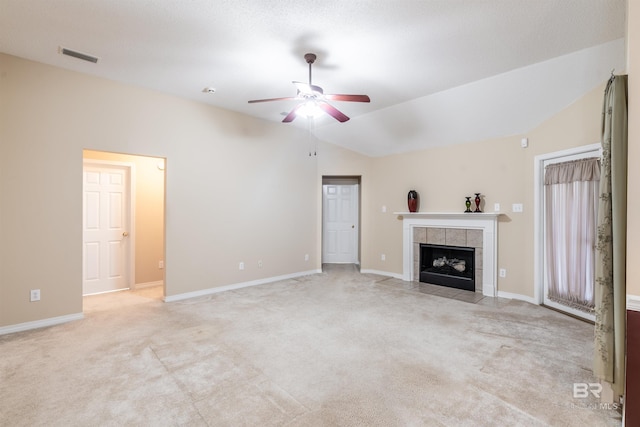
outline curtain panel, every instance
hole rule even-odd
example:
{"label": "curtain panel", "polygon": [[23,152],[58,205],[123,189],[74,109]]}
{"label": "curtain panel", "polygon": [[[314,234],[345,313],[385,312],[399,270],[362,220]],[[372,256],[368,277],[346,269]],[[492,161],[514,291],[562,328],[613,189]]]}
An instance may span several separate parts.
{"label": "curtain panel", "polygon": [[619,396],[624,393],[625,366],[626,304],[626,223],[627,208],[626,204],[627,190],[627,76],[613,76],[606,85],[602,116],[602,146],[603,150],[598,213],[597,244],[596,249],[595,334],[594,374],[597,378],[611,383],[613,389]]}
{"label": "curtain panel", "polygon": [[600,167],[599,158],[590,158],[548,165],[545,169],[545,235],[546,246],[545,250],[547,298],[563,305],[589,313],[593,313],[595,304],[594,297],[595,263],[596,221],[598,205]]}

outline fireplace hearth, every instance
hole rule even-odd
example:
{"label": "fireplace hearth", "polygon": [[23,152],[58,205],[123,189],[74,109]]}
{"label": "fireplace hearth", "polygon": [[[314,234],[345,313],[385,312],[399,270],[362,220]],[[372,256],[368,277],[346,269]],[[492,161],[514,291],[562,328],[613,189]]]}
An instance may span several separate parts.
{"label": "fireplace hearth", "polygon": [[466,247],[446,245],[425,244],[421,242],[420,246],[419,277],[420,282],[461,289],[471,291],[475,291],[475,249],[472,247]]}

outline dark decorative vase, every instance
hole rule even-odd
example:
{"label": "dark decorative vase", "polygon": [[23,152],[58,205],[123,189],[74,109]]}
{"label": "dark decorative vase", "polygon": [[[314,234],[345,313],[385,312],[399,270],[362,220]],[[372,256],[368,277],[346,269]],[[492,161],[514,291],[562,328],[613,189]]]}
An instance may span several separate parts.
{"label": "dark decorative vase", "polygon": [[482,212],[480,209],[481,198],[480,197],[480,193],[475,193],[475,197],[474,201],[475,201],[476,208],[474,212]]}
{"label": "dark decorative vase", "polygon": [[408,194],[408,204],[409,212],[417,212],[418,208],[418,197],[419,199],[418,193],[414,190],[410,190]]}
{"label": "dark decorative vase", "polygon": [[469,196],[470,197],[466,197],[465,205],[466,207],[465,213],[469,213],[472,212],[470,208],[472,203],[471,202],[471,197]]}

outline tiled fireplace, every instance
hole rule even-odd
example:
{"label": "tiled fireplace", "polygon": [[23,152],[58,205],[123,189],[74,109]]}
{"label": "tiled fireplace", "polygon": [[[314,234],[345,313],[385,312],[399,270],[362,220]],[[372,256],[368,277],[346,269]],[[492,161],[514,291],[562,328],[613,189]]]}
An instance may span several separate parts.
{"label": "tiled fireplace", "polygon": [[[413,227],[413,280],[418,280],[423,281],[420,275],[420,244],[437,245],[441,247],[464,248],[468,248],[473,249],[474,258],[473,267],[473,276],[475,279],[475,292],[482,292],[482,230],[473,229],[453,228],[419,227]],[[437,282],[431,282],[427,280],[427,283],[442,284]]]}
{"label": "tiled fireplace", "polygon": [[486,296],[497,296],[497,221],[500,214],[494,213],[396,213],[403,218],[403,281],[418,281],[420,276],[419,266],[420,254],[420,243],[426,243],[436,245],[445,245],[474,248],[475,256],[474,260],[475,290]]}

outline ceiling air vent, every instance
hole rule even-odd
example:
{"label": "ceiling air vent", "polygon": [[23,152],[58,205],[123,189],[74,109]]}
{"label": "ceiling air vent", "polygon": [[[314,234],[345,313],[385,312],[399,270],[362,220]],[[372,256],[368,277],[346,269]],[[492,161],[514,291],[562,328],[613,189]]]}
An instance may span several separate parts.
{"label": "ceiling air vent", "polygon": [[62,47],[61,46],[59,50],[61,54],[69,56],[86,61],[94,63],[97,63],[98,59],[98,58],[90,55],[75,51]]}

